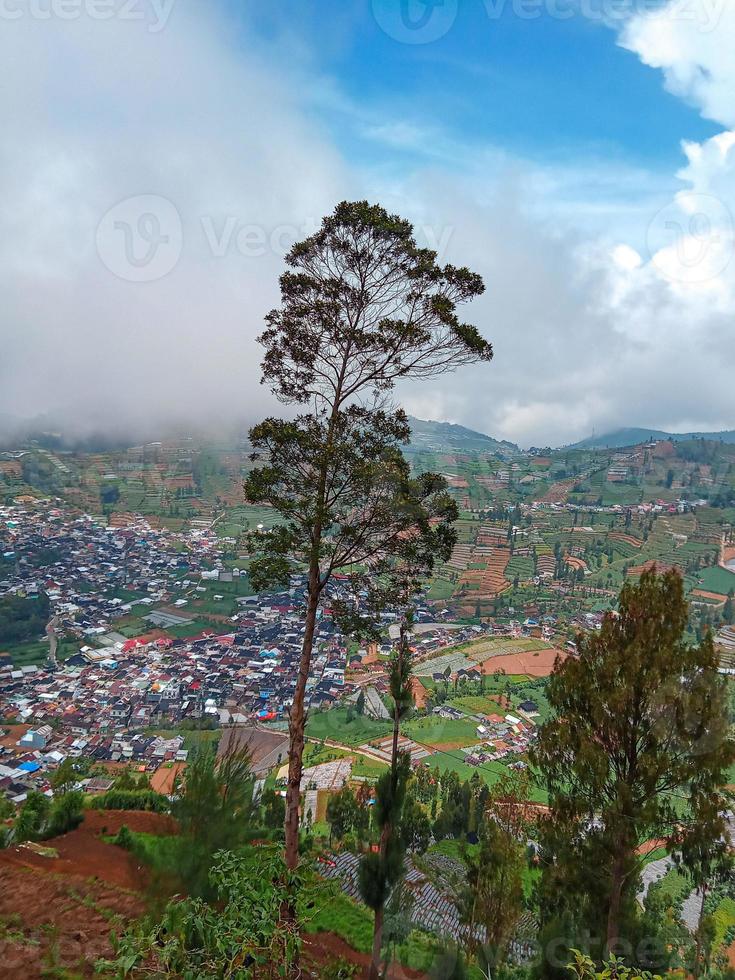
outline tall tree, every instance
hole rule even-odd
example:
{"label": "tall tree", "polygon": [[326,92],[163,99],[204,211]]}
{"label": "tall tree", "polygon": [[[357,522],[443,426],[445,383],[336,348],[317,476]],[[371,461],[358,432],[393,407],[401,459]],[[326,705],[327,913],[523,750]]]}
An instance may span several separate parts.
{"label": "tall tree", "polygon": [[412,657],[409,642],[412,618],[409,610],[402,620],[399,643],[391,658],[389,673],[389,684],[393,730],[390,770],[381,776],[376,789],[376,819],[381,831],[378,854],[369,853],[362,860],[360,870],[360,887],[363,898],[374,911],[374,931],[370,980],[377,980],[380,973],[384,910],[391,889],[403,872],[403,860],[406,840],[401,833],[400,823],[410,769],[410,755],[399,752],[400,723],[413,704],[411,684],[412,672]]}
{"label": "tall tree", "polygon": [[532,757],[548,786],[552,815],[543,834],[552,859],[544,873],[553,880],[556,898],[573,881],[575,906],[601,912],[608,949],[614,947],[621,934],[621,921],[635,919],[635,887],[640,866],[636,848],[649,838],[666,838],[670,849],[680,848],[684,860],[699,861],[703,850],[715,849],[724,832],[726,770],[735,757],[735,745],[729,733],[725,681],[718,673],[718,657],[708,633],[697,646],[684,642],[688,613],[681,576],[674,570],[659,576],[654,568],[644,573],[637,584],[625,584],[620,595],[618,613],[607,615],[599,632],[578,637],[578,656],[567,660],[551,677],[547,696],[556,716],[542,727]]}
{"label": "tall tree", "polygon": [[300,785],[306,716],[304,703],[320,602],[335,570],[362,565],[373,569],[406,544],[406,533],[418,529],[426,540],[440,487],[431,473],[413,480],[398,447],[410,434],[406,416],[385,400],[398,379],[427,379],[472,362],[490,360],[493,350],[474,327],[458,320],[456,307],[484,291],[481,278],[467,269],[437,265],[435,252],[417,247],[410,223],[366,202],[342,203],[324,220],[319,232],[293,247],[286,259],[289,270],[280,278],[282,305],[268,316],[264,335],[263,380],[281,402],[308,408],[293,420],[267,419],[250,431],[255,456],[265,460],[248,478],[245,492],[250,501],[271,504],[283,519],[272,533],[255,538],[257,552],[249,572],[257,589],[286,580],[295,556],[305,565],[307,577],[304,638],[289,720],[290,742],[285,831],[285,859],[290,870],[298,865]]}
{"label": "tall tree", "polygon": [[[464,851],[464,859],[467,870],[466,884],[460,895],[460,908],[463,921],[468,927],[469,946],[479,953],[479,926],[484,932],[483,954],[488,963],[491,959],[495,968],[505,961],[514,930],[523,910],[523,874],[526,864],[526,841],[528,837],[530,820],[528,808],[529,780],[525,773],[507,773],[485,797],[479,819],[479,846],[475,852]],[[473,792],[472,801],[478,800],[478,784],[466,784]]]}

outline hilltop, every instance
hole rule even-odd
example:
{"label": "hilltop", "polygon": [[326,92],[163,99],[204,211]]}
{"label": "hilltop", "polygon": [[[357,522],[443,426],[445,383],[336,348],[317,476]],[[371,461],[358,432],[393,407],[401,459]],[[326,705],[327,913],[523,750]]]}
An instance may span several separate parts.
{"label": "hilltop", "polygon": [[592,436],[575,443],[567,448],[574,449],[585,449],[620,448],[637,445],[650,441],[667,440],[674,442],[683,442],[693,440],[704,440],[731,444],[735,443],[735,430],[725,430],[717,432],[698,432],[676,433],[644,428],[630,427],[616,430],[597,436]]}
{"label": "hilltop", "polygon": [[454,423],[422,420],[409,415],[409,421],[412,432],[410,449],[416,451],[449,452],[457,452],[520,453],[519,447],[515,444],[504,440],[497,440],[488,435]]}

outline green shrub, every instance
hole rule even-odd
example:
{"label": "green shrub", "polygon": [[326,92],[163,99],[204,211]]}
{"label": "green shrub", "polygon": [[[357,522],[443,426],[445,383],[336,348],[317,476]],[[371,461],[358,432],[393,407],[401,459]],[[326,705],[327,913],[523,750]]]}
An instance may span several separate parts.
{"label": "green shrub", "polygon": [[120,828],[113,842],[118,846],[126,850],[132,850],[134,842],[133,837],[128,827],[124,823]]}
{"label": "green shrub", "polygon": [[89,805],[91,809],[112,810],[138,810],[156,812],[169,812],[170,804],[167,797],[150,790],[117,790],[113,789],[94,798]]}
{"label": "green shrub", "polygon": [[43,834],[46,838],[58,836],[69,832],[79,826],[83,819],[84,797],[83,792],[74,791],[55,798],[51,806],[48,823]]}

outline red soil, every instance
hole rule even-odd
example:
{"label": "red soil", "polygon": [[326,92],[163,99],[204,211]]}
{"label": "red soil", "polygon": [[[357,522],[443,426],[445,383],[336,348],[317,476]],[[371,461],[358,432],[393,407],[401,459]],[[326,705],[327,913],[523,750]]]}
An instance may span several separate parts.
{"label": "red soil", "polygon": [[186,762],[176,762],[170,765],[163,765],[158,768],[151,778],[150,783],[153,790],[164,795],[169,795],[173,793],[177,775],[181,773],[186,769]]}
{"label": "red soil", "polygon": [[568,656],[562,651],[551,649],[513,654],[494,656],[485,661],[482,666],[483,673],[487,676],[499,671],[509,675],[526,675],[536,677],[545,677],[552,673],[557,659],[562,663]]}
{"label": "red soil", "polygon": [[114,835],[124,823],[132,830],[154,834],[172,833],[176,828],[171,818],[161,814],[132,811],[120,811],[88,810],[81,826],[68,834],[44,842],[39,846],[57,851],[58,857],[47,857],[24,845],[12,847],[0,853],[0,867],[7,865],[23,868],[31,868],[48,873],[83,879],[99,880],[115,887],[130,890],[141,890],[145,883],[145,871],[129,852],[103,841],[102,834]]}
{"label": "red soil", "polygon": [[25,845],[0,851],[0,921],[6,925],[4,937],[0,941],[0,958],[3,980],[28,980],[46,975],[54,968],[69,970],[76,976],[93,976],[95,960],[111,956],[110,931],[116,920],[122,924],[144,913],[144,904],[140,894],[146,879],[145,872],[129,853],[100,839],[103,833],[115,834],[123,823],[132,829],[153,833],[170,833],[175,828],[169,817],[151,813],[90,810],[80,828],[64,836],[44,842],[40,847],[54,849],[59,857],[46,856]]}
{"label": "red soil", "polygon": [[[102,840],[102,835],[115,834],[123,824],[136,831],[157,834],[175,833],[175,824],[167,815],[129,811],[88,811],[81,826],[67,835],[44,842],[38,847],[53,849],[59,857],[45,856],[24,845],[0,851],[0,923],[6,927],[0,940],[1,980],[35,980],[64,969],[78,977],[94,977],[96,960],[113,956],[110,934],[112,929],[119,931],[146,911],[141,893],[147,881],[146,872],[129,853]],[[323,976],[323,966],[342,958],[360,967],[359,977],[368,978],[370,957],[351,948],[339,937],[330,933],[304,935],[303,960],[305,976]],[[388,971],[388,980],[425,980],[425,974],[395,965]]]}
{"label": "red soil", "polygon": [[619,540],[628,543],[637,548],[641,548],[643,543],[640,539],[622,532],[610,532],[608,536],[614,540]]}
{"label": "red soil", "polygon": [[699,597],[724,603],[727,599],[727,595],[715,592],[699,589],[692,590],[692,594]]}
{"label": "red soil", "polygon": [[412,691],[416,707],[420,709],[424,707],[428,698],[428,691],[417,677],[411,677]]}

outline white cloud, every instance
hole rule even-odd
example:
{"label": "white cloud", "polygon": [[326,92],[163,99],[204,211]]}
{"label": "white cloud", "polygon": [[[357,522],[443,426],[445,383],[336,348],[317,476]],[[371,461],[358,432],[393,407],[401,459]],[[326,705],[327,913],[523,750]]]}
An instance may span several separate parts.
{"label": "white cloud", "polygon": [[[263,410],[264,394],[258,383],[258,353],[254,342],[265,312],[275,304],[283,251],[348,192],[347,172],[339,155],[302,110],[299,91],[288,87],[276,67],[261,62],[249,42],[228,34],[224,23],[181,2],[162,31],[152,34],[141,22],[21,18],[1,25],[0,60],[13,83],[0,94],[0,178],[4,193],[0,233],[0,289],[3,299],[0,412],[24,417],[47,411],[70,415],[83,429],[177,418],[228,420]],[[168,276],[153,282],[133,283],[113,275],[96,254],[97,225],[112,206],[138,195],[160,195],[181,215],[184,242],[180,259]],[[106,228],[108,247],[121,253],[123,229]]]}
{"label": "white cloud", "polygon": [[[386,169],[343,160],[314,109],[314,89],[348,106],[331,81],[281,62],[230,23],[179,0],[164,29],[154,34],[142,23],[21,19],[2,24],[0,58],[15,86],[0,93],[0,177],[5,193],[0,228],[0,289],[5,313],[0,326],[0,415],[62,411],[86,430],[171,421],[252,419],[271,406],[258,382],[259,352],[254,342],[265,312],[276,303],[282,252],[345,196],[369,196],[414,219],[423,239],[484,275],[488,293],[467,314],[495,344],[495,362],[404,391],[408,408],[418,415],[451,419],[526,444],[561,443],[618,425],[714,429],[733,426],[735,267],[731,218],[735,205],[735,88],[733,5],[724,9],[721,28],[709,33],[659,12],[630,20],[620,42],[663,73],[668,87],[729,129],[713,140],[686,144],[675,197],[660,192],[674,180],[613,163],[573,160],[565,167],[514,160],[497,147],[467,154],[436,136],[439,153]],[[175,248],[169,211],[115,212],[98,236],[98,223],[116,204],[141,195],[164,197],[181,217],[181,253],[170,272],[154,282],[131,282],[108,271],[125,274],[163,234]],[[416,149],[421,131],[412,119],[375,120],[367,110],[356,124],[376,140]],[[125,231],[116,220],[138,234],[130,256],[121,250]]]}
{"label": "white cloud", "polygon": [[735,60],[732,55],[735,45],[735,4],[730,0],[696,0],[695,4],[684,0],[670,0],[657,11],[631,18],[621,31],[620,44],[638,55],[645,64],[663,71],[666,86],[674,94],[695,104],[705,116],[729,128],[735,127]]}
{"label": "white cloud", "polygon": [[[498,193],[497,202],[483,208],[457,208],[453,189],[433,190],[430,200],[452,203],[460,229],[452,241],[475,248],[475,263],[487,271],[488,292],[479,305],[481,324],[496,343],[496,361],[484,376],[478,371],[439,400],[447,417],[528,444],[557,443],[628,424],[679,430],[732,428],[735,424],[732,379],[735,368],[735,221],[735,134],[729,129],[703,143],[683,142],[686,164],[677,175],[681,189],[668,201],[635,216],[644,227],[627,229],[644,247],[621,239],[610,248],[609,237],[584,224],[574,209],[566,215],[548,204],[554,195],[533,199],[527,185]],[[650,65],[663,70],[667,87],[700,107],[704,115],[730,127],[735,123],[735,3],[725,4],[717,30],[705,32],[699,19],[682,17],[682,3],[675,0],[654,14],[634,16],[621,35],[621,43]],[[602,208],[609,207],[609,195],[601,194]]]}

